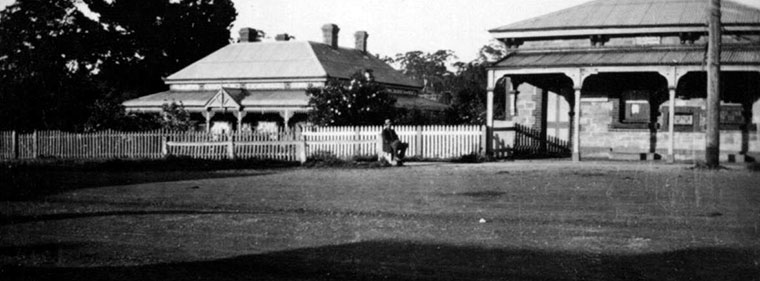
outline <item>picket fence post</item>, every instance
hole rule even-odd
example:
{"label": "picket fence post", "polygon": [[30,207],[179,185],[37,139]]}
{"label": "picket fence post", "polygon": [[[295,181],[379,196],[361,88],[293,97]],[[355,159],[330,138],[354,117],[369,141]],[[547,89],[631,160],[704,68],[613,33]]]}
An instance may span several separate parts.
{"label": "picket fence post", "polygon": [[162,157],[166,158],[168,155],[169,157],[168,141],[166,136],[164,136],[161,138],[162,142],[161,146],[162,148]]}
{"label": "picket fence post", "polygon": [[235,159],[234,144],[233,136],[231,135],[228,136],[227,149],[227,155],[229,159]]}
{"label": "picket fence post", "polygon": [[15,130],[13,131],[12,132],[12,141],[11,139],[12,145],[12,149],[13,159],[19,159],[19,139],[18,134]]}
{"label": "picket fence post", "polygon": [[415,126],[416,128],[415,150],[415,156],[422,158],[423,154],[423,131],[422,126]]}
{"label": "picket fence post", "polygon": [[481,126],[481,146],[480,144],[481,152],[481,156],[486,157],[488,156],[488,153],[491,148],[488,148],[488,142],[489,144],[488,136],[489,138],[488,127],[486,126]]}
{"label": "picket fence post", "polygon": [[306,162],[306,157],[307,159],[306,152],[306,142],[304,139],[303,141],[299,141],[297,142],[296,151],[299,162],[302,164]]}

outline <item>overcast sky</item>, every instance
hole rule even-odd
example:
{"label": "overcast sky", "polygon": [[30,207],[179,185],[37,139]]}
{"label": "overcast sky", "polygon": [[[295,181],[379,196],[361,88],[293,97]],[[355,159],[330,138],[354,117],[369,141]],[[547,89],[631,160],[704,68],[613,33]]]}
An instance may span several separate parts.
{"label": "overcast sky", "polygon": [[[480,47],[488,43],[491,37],[486,30],[587,2],[589,0],[234,0],[239,16],[232,29],[232,36],[237,38],[237,31],[242,27],[251,27],[262,30],[271,38],[280,33],[287,33],[296,37],[296,40],[322,41],[321,26],[326,23],[334,23],[340,27],[339,40],[341,46],[353,47],[353,33],[361,29],[369,33],[368,48],[371,52],[389,56],[413,50],[420,50],[430,52],[441,49],[452,49],[462,62],[474,59]],[[760,8],[760,0],[733,0],[752,6]],[[14,0],[0,0],[0,7],[4,7]]]}

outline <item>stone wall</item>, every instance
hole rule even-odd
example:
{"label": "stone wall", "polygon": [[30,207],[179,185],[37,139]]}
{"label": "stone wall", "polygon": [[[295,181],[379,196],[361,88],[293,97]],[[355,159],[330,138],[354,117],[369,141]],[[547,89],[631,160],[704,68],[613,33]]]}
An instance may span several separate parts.
{"label": "stone wall", "polygon": [[[618,153],[625,154],[639,154],[656,153],[665,158],[670,138],[667,125],[667,111],[662,110],[658,117],[656,128],[653,132],[646,128],[616,128],[614,124],[619,116],[619,100],[614,98],[598,97],[582,98],[581,107],[581,157],[597,157],[606,158]],[[737,155],[745,153],[756,158],[760,156],[760,132],[754,129],[744,132],[738,129],[721,130],[720,135],[721,154],[724,160],[730,155]],[[529,85],[521,85],[518,90],[516,114],[513,118],[513,122],[532,127],[540,126],[543,113],[540,108],[542,96],[542,92]],[[705,141],[705,134],[703,128],[688,131],[682,130],[675,132],[675,150],[677,160],[700,159],[704,157]],[[704,111],[704,99],[694,99],[682,100],[676,100],[676,106],[693,107]],[[759,101],[753,108],[753,123],[757,125],[760,114]],[[667,101],[656,108],[667,109]],[[550,106],[547,111],[556,110]]]}

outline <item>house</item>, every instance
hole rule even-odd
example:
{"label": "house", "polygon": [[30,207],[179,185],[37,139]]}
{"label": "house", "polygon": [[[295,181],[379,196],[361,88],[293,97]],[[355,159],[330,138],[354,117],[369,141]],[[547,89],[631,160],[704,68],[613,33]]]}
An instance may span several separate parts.
{"label": "house", "polygon": [[[506,46],[509,54],[488,69],[488,128],[518,123],[539,129],[547,134],[565,138],[571,141],[574,161],[586,157],[683,160],[704,158],[706,121],[706,55],[708,35],[707,23],[709,0],[596,0],[545,15],[491,29],[490,34]],[[731,1],[722,1],[723,38],[721,60],[721,76],[720,153],[722,161],[747,159],[760,154],[760,142],[757,128],[760,118],[760,10]],[[508,114],[504,120],[494,120],[493,110],[494,106],[504,106]],[[495,90],[506,90],[506,104],[493,104]]]}
{"label": "house", "polygon": [[338,47],[338,25],[327,24],[322,27],[325,42],[292,41],[287,34],[277,36],[277,41],[262,43],[259,31],[251,28],[240,29],[240,42],[228,45],[197,61],[164,79],[170,90],[126,101],[122,104],[129,112],[159,112],[164,104],[175,102],[182,105],[191,114],[191,118],[199,121],[206,130],[223,131],[258,129],[288,126],[305,121],[309,109],[306,88],[323,86],[331,78],[347,80],[357,71],[370,71],[376,81],[384,85],[397,101],[397,106],[425,110],[444,110],[445,105],[420,98],[416,95],[422,87],[421,83],[410,79],[367,51],[368,32],[360,31],[355,33],[355,48]]}

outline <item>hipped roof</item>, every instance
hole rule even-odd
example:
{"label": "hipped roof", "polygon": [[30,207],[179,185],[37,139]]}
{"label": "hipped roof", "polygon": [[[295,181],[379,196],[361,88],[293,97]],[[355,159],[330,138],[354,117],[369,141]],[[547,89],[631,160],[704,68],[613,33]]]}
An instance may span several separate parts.
{"label": "hipped roof", "polygon": [[[493,33],[506,32],[515,32],[601,28],[627,28],[705,26],[707,21],[706,13],[710,2],[706,0],[596,0],[545,15],[536,17],[488,30]],[[722,1],[722,16],[721,20],[725,26],[760,26],[760,9],[754,8],[731,1]]]}
{"label": "hipped roof", "polygon": [[407,77],[373,55],[359,50],[339,47],[335,48],[321,43],[302,41],[278,41],[276,42],[245,42],[228,45],[201,59],[166,78],[166,83],[186,82],[208,80],[226,80],[287,79],[316,78],[332,78],[347,79],[357,71],[372,70],[376,81],[384,84],[412,88],[422,88],[421,83]]}

